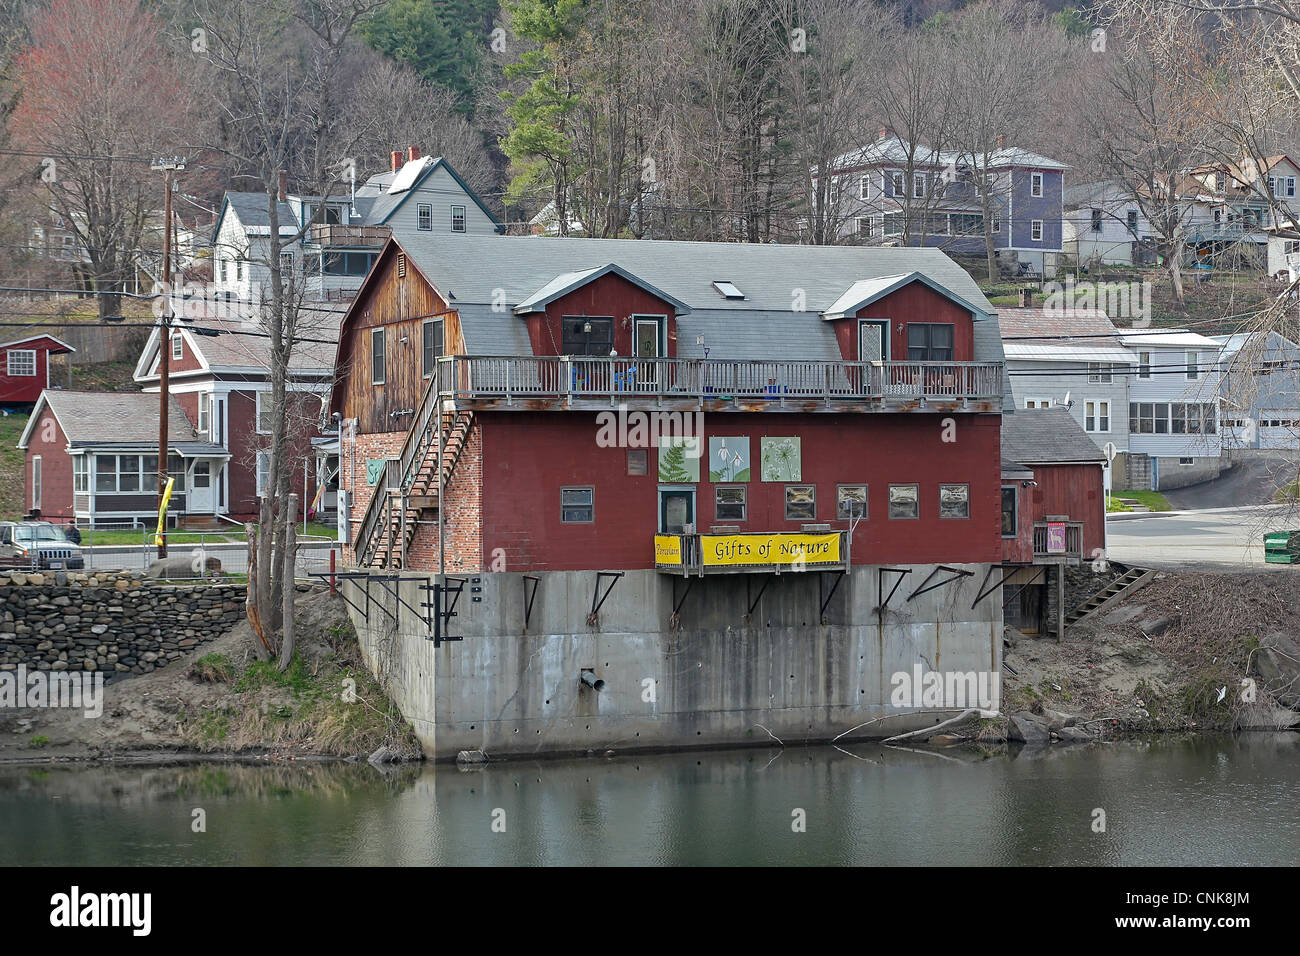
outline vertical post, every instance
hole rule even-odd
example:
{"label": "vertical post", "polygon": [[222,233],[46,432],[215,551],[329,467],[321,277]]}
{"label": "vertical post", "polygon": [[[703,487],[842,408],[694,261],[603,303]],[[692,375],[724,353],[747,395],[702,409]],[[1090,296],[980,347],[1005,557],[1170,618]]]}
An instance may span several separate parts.
{"label": "vertical post", "polygon": [[337,593],[336,580],[336,558],[337,552],[335,548],[331,547],[329,551],[330,592],[332,596]]}
{"label": "vertical post", "polygon": [[1056,567],[1057,615],[1057,635],[1058,643],[1063,643],[1064,638],[1065,618],[1064,601],[1065,597],[1064,584],[1064,572],[1065,566],[1059,563]]}
{"label": "vertical post", "polygon": [[[168,451],[169,373],[171,349],[171,271],[172,164],[164,166],[164,211],[163,262],[162,266],[163,308],[159,341],[160,357],[160,403],[158,469],[158,508],[161,513],[165,488],[168,476]],[[160,559],[167,556],[166,524],[164,518],[160,530],[157,554]]]}

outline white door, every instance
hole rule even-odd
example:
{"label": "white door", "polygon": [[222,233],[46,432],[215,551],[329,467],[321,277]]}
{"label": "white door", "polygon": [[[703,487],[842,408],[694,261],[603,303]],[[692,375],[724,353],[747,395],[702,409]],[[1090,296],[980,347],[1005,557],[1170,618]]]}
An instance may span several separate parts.
{"label": "white door", "polygon": [[[861,380],[861,391],[865,393],[872,389],[872,367],[870,363],[887,360],[887,344],[885,336],[888,328],[887,323],[871,321],[859,322],[859,356]],[[876,387],[885,385],[883,377]]]}
{"label": "white door", "polygon": [[214,480],[212,465],[208,459],[196,459],[193,465],[190,477],[186,511],[191,514],[204,513],[213,513],[215,509]]}
{"label": "white door", "polygon": [[[661,321],[657,319],[647,319],[637,318],[635,324],[634,353],[636,357],[646,359],[656,359],[661,357]],[[638,390],[655,392],[659,389],[659,367],[657,362],[650,361],[638,363],[640,367],[636,369],[635,377]]]}

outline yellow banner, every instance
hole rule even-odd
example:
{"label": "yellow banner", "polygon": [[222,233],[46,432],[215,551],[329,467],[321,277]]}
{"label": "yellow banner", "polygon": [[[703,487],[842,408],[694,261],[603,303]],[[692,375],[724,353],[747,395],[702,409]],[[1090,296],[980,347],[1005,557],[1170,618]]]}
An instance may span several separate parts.
{"label": "yellow banner", "polygon": [[165,525],[165,520],[166,514],[174,486],[175,478],[169,477],[166,483],[159,508],[158,524],[155,539],[155,545],[161,547],[163,544],[163,536]]}
{"label": "yellow banner", "polygon": [[702,563],[707,566],[734,565],[787,565],[800,561],[807,564],[841,563],[839,533],[821,534],[796,534],[775,533],[763,534],[701,535]]}
{"label": "yellow banner", "polygon": [[678,565],[682,564],[681,545],[681,540],[679,536],[656,535],[654,541],[655,547],[656,565]]}

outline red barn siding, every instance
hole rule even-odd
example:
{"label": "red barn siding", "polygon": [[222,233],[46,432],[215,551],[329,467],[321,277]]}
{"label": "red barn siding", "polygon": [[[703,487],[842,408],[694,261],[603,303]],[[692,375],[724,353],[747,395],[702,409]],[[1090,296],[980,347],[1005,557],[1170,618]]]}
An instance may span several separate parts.
{"label": "red barn siding", "polygon": [[[27,342],[12,342],[0,347],[0,404],[34,404],[48,384],[50,350],[61,353],[65,351],[64,347],[50,337],[39,337]],[[35,376],[9,376],[8,371],[8,354],[10,350],[35,352]]]}
{"label": "red barn siding", "polygon": [[633,354],[633,315],[667,316],[668,358],[677,355],[677,333],[673,307],[617,274],[607,274],[552,302],[545,312],[531,315],[525,319],[534,355],[563,355],[561,322],[564,316],[614,317],[614,350],[624,357]]}
{"label": "red barn siding", "polygon": [[1022,479],[1013,481],[1009,479],[1002,483],[1006,486],[1014,486],[1017,493],[1017,536],[1013,538],[1002,538],[1003,561],[1007,563],[1017,563],[1028,564],[1033,562],[1033,551],[1032,530],[1035,519],[1034,514],[1033,496],[1036,489],[1032,486],[1026,488],[1021,485]]}
{"label": "red barn siding", "polygon": [[24,484],[24,513],[28,513],[33,506],[32,463],[36,455],[42,458],[42,515],[46,518],[73,519],[73,483],[72,460],[67,451],[67,438],[54,415],[46,406],[30,434],[26,454]]}
{"label": "red barn siding", "polygon": [[[957,416],[957,442],[943,443],[940,415],[774,415],[737,413],[707,417],[706,435],[749,436],[751,458],[757,462],[761,437],[798,436],[802,437],[803,482],[817,485],[817,521],[845,528],[835,517],[836,484],[868,483],[868,518],[858,526],[853,543],[854,564],[1000,561],[1000,419],[995,416]],[[500,413],[477,416],[483,436],[483,555],[504,549],[507,570],[637,569],[653,567],[652,539],[657,527],[657,463],[655,450],[650,450],[647,476],[627,476],[627,449],[597,447],[595,416],[575,413]],[[741,530],[798,532],[801,522],[784,519],[784,484],[760,482],[756,477],[748,483],[748,516]],[[560,487],[593,485],[596,522],[588,525],[560,523]],[[921,518],[910,520],[887,519],[888,484],[919,483]],[[937,516],[939,483],[970,483],[970,519],[941,519]],[[697,483],[697,525],[705,531],[714,521],[713,485],[706,480]]]}
{"label": "red barn siding", "polygon": [[842,356],[847,361],[859,361],[857,326],[860,319],[890,319],[890,360],[905,361],[907,357],[907,322],[951,323],[954,327],[954,361],[974,361],[973,320],[970,312],[918,280],[860,309],[856,317],[834,320],[835,332]]}
{"label": "red barn siding", "polygon": [[1098,464],[1032,464],[1038,486],[1027,490],[1032,493],[1033,521],[1044,522],[1047,515],[1065,515],[1070,521],[1083,521],[1083,552],[1085,557],[1090,557],[1096,549],[1104,549],[1104,498],[1102,466]]}

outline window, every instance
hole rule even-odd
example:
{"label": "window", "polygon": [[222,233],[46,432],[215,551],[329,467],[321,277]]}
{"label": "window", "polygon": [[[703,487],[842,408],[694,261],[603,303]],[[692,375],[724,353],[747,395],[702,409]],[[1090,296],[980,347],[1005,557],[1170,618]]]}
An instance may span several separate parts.
{"label": "window", "polygon": [[858,217],[856,220],[857,238],[867,239],[872,237],[873,233],[873,219],[869,217]]}
{"label": "window", "polygon": [[399,278],[406,277],[406,258],[405,253],[399,253],[397,259],[397,273]]}
{"label": "window", "polygon": [[859,185],[859,200],[867,200],[869,197],[869,177],[864,176],[860,178]]}
{"label": "window", "polygon": [[627,474],[630,476],[644,476],[648,474],[648,454],[646,449],[629,449],[627,452]]}
{"label": "window", "polygon": [[867,485],[863,484],[856,485],[837,485],[837,519],[846,520],[855,518],[862,519],[867,518]]}
{"label": "window", "polygon": [[614,321],[612,317],[565,316],[563,320],[562,341],[562,355],[585,355],[608,356],[613,346],[613,329]]}
{"label": "window", "polygon": [[1110,410],[1108,401],[1086,401],[1085,406],[1085,432],[1110,432]]}
{"label": "window", "polygon": [[1138,228],[1138,210],[1131,209],[1126,211],[1126,226],[1130,233],[1136,235]]}
{"label": "window", "polygon": [[463,205],[451,205],[451,231],[461,233],[466,232],[466,207]]}
{"label": "window", "polygon": [[889,519],[910,519],[919,517],[919,486],[915,484],[890,484],[889,489]]}
{"label": "window", "polygon": [[201,392],[198,396],[198,403],[197,416],[198,420],[197,431],[201,434],[206,435],[210,430],[210,409],[211,397]]}
{"label": "window", "polygon": [[372,384],[377,385],[384,384],[386,379],[385,355],[385,330],[380,328],[372,330],[371,336],[372,352]]}
{"label": "window", "polygon": [[423,377],[430,377],[436,369],[436,359],[443,354],[443,320],[426,320],[422,326],[422,371]]}
{"label": "window", "polygon": [[1187,350],[1185,353],[1185,359],[1186,367],[1185,378],[1190,381],[1198,379],[1200,374],[1198,366],[1198,352],[1194,350]]}
{"label": "window", "polygon": [[925,176],[921,173],[913,173],[913,198],[924,198],[925,194]]}
{"label": "window", "polygon": [[283,277],[287,274],[291,276],[294,268],[294,255],[292,251],[280,253],[280,266],[283,282]]}
{"label": "window", "polygon": [[786,485],[785,490],[785,521],[813,520],[816,516],[815,495],[815,485]]}
{"label": "window", "polygon": [[1094,363],[1090,362],[1088,365],[1088,383],[1111,383],[1113,370],[1110,363]]}
{"label": "window", "polygon": [[892,195],[896,197],[902,197],[906,195],[904,184],[904,179],[902,171],[892,171],[890,174]]}
{"label": "window", "polygon": [[994,215],[991,232],[998,235],[1001,231],[1002,222],[1000,216]]}
{"label": "window", "polygon": [[272,430],[273,420],[271,412],[272,408],[271,396],[269,392],[255,392],[256,430],[258,434],[270,434]]}
{"label": "window", "polygon": [[[342,206],[336,205],[304,204],[304,212],[307,220],[325,224],[339,224],[343,223]],[[319,209],[320,219],[316,218]]]}
{"label": "window", "polygon": [[140,465],[139,456],[124,455],[118,457],[118,490],[124,492],[135,492],[140,490]]}
{"label": "window", "polygon": [[1154,433],[1159,434],[1169,434],[1170,405],[1167,403],[1154,403],[1153,408]]}
{"label": "window", "polygon": [[32,507],[37,510],[40,510],[42,506],[42,456],[34,456],[32,460]]}
{"label": "window", "polygon": [[256,455],[256,496],[261,497],[266,496],[269,483],[270,473],[270,451],[259,451]]}
{"label": "window", "polygon": [[908,362],[935,362],[953,361],[954,326],[950,324],[928,323],[907,323],[908,343]]}
{"label": "window", "polygon": [[1006,537],[1017,537],[1017,489],[1013,486],[1002,486],[1001,491],[1001,536]]}
{"label": "window", "polygon": [[[159,487],[157,469],[158,459],[156,455],[97,455],[95,461],[95,489],[97,493],[157,493]],[[174,491],[181,492],[185,488],[183,459],[176,454],[168,457],[168,475],[175,479]],[[88,478],[86,467],[83,461],[82,474]]]}
{"label": "window", "polygon": [[1090,212],[1090,220],[1091,232],[1102,232],[1102,210],[1093,208]]}
{"label": "window", "polygon": [[711,284],[714,289],[724,298],[730,300],[745,300],[745,295],[732,280],[714,280]]}
{"label": "window", "polygon": [[235,277],[236,281],[242,281],[242,266],[243,262],[242,258],[237,258],[234,260],[235,268]]}
{"label": "window", "polygon": [[1028,409],[1033,409],[1038,408],[1042,409],[1052,407],[1052,401],[1049,399],[1042,399],[1026,398],[1024,407]]}
{"label": "window", "polygon": [[724,520],[746,521],[746,488],[742,486],[717,486],[715,490],[715,520],[720,522]]}
{"label": "window", "polygon": [[1043,173],[1031,173],[1031,196],[1036,197],[1043,197]]}
{"label": "window", "polygon": [[561,520],[565,523],[594,523],[594,489],[591,487],[561,488],[561,501],[562,509]]}
{"label": "window", "polygon": [[884,235],[901,235],[903,229],[902,216],[897,213],[887,213],[883,215],[882,224],[883,222],[882,230]]}
{"label": "window", "polygon": [[419,203],[417,206],[417,229],[421,231],[431,231],[433,226],[433,205],[430,203]]}
{"label": "window", "polygon": [[181,335],[177,334],[172,336],[171,345],[171,358],[178,361],[184,357],[183,338]]}
{"label": "window", "polygon": [[1152,376],[1151,369],[1151,351],[1139,351],[1138,355],[1139,359],[1139,363],[1137,373],[1137,378],[1141,380],[1150,380]]}
{"label": "window", "polygon": [[1031,237],[1032,241],[1041,241],[1043,237],[1043,220],[1031,220]]}
{"label": "window", "polygon": [[117,456],[107,455],[98,455],[96,459],[96,491],[105,493],[117,491]]}
{"label": "window", "polygon": [[74,455],[73,460],[74,492],[79,493],[89,493],[89,488],[88,460],[86,455]]}
{"label": "window", "polygon": [[950,233],[956,235],[975,235],[982,234],[983,224],[983,214],[956,213],[949,216],[950,222]]}
{"label": "window", "polygon": [[8,354],[7,367],[9,376],[24,376],[28,377],[36,375],[36,350],[10,350]]}
{"label": "window", "polygon": [[940,484],[939,489],[939,515],[940,519],[951,518],[962,519],[969,518],[969,484]]}
{"label": "window", "polygon": [[329,252],[322,255],[322,274],[329,276],[340,276],[361,277],[367,275],[374,260],[376,254],[364,252]]}
{"label": "window", "polygon": [[1296,177],[1292,176],[1284,177],[1285,186],[1284,195],[1287,198],[1292,198],[1296,196]]}
{"label": "window", "polygon": [[1178,460],[1178,464],[1181,466],[1190,466],[1194,464],[1194,459],[1190,457],[1180,457]]}

